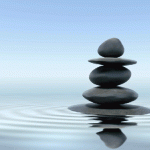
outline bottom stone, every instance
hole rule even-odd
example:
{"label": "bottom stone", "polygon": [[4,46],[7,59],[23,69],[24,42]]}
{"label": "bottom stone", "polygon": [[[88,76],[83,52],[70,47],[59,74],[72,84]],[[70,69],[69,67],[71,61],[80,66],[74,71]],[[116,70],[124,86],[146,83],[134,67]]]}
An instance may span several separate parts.
{"label": "bottom stone", "polygon": [[121,87],[117,86],[119,87],[110,88],[96,87],[86,91],[83,93],[83,97],[87,99],[92,102],[99,104],[105,104],[103,105],[114,104],[121,104],[128,103],[136,99],[137,99],[138,95],[136,92],[130,89],[125,88]]}
{"label": "bottom stone", "polygon": [[69,110],[76,111],[74,112],[79,112],[85,114],[103,115],[114,115],[118,116],[123,115],[142,115],[150,113],[150,109],[145,107],[134,105],[125,104],[119,105],[115,107],[108,107],[96,104],[90,103],[88,104],[82,104],[69,107]]}

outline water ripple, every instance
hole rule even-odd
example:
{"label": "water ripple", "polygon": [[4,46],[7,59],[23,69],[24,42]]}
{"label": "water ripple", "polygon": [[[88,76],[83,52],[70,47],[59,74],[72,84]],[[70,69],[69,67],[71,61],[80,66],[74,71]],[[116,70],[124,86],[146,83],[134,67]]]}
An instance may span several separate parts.
{"label": "water ripple", "polygon": [[9,131],[22,132],[42,132],[42,134],[45,130],[47,132],[51,132],[55,130],[60,131],[58,130],[69,129],[76,129],[83,128],[87,127],[89,122],[90,122],[86,116],[78,113],[73,112],[67,109],[67,107],[57,107],[37,106],[14,106],[16,107],[10,106],[4,106],[0,108],[0,127],[1,131]]}
{"label": "water ripple", "polygon": [[[100,120],[96,119],[95,120],[96,115],[86,115],[75,112],[72,111],[67,108],[69,107],[42,106],[29,105],[23,106],[11,106],[7,105],[9,106],[0,106],[0,126],[1,134],[14,134],[12,135],[20,134],[20,136],[31,133],[34,134],[56,133],[65,132],[63,133],[72,132],[80,132],[82,129],[82,132],[89,127],[90,127],[90,125],[95,123],[98,124]],[[148,126],[150,123],[150,115],[143,115],[141,116],[127,117],[129,122],[130,121],[135,122],[138,124]]]}

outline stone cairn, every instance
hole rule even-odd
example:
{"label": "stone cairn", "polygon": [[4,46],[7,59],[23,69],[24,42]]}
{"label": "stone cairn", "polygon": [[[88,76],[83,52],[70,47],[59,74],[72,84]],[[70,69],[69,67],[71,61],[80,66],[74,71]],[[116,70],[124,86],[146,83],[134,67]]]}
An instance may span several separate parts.
{"label": "stone cairn", "polygon": [[99,86],[86,91],[83,93],[83,97],[92,102],[95,103],[107,106],[109,106],[121,104],[128,103],[137,99],[138,95],[135,91],[122,87],[118,86],[128,81],[131,76],[131,74],[130,70],[122,66],[135,64],[137,63],[136,61],[127,59],[119,58],[118,57],[122,56],[124,52],[124,48],[120,40],[116,38],[111,38],[106,41],[99,46],[98,51],[99,55],[100,55],[105,58],[92,59],[88,61],[92,63],[103,65],[93,70],[90,74],[89,78],[91,82]]}

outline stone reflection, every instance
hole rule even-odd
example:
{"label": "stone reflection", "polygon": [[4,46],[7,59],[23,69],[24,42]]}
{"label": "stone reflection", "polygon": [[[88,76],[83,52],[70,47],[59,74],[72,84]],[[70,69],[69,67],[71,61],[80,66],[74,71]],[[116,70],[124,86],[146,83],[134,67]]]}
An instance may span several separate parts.
{"label": "stone reflection", "polygon": [[114,149],[119,147],[125,142],[127,138],[125,134],[122,132],[120,128],[126,127],[129,126],[134,126],[138,124],[134,122],[127,122],[128,120],[126,119],[130,117],[128,116],[102,116],[98,115],[92,120],[98,120],[101,122],[97,123],[92,123],[90,127],[98,127],[103,128],[103,130],[99,132],[96,133],[105,144],[108,147]]}
{"label": "stone reflection", "polygon": [[[94,118],[93,119],[93,120],[97,120],[101,121],[97,123],[92,123],[90,127],[94,127],[109,128],[121,128],[129,126],[134,126],[138,124],[134,122],[126,122],[128,121],[127,118],[129,118],[129,116],[111,116],[99,115]],[[131,118],[131,115],[130,117]]]}
{"label": "stone reflection", "polygon": [[120,147],[126,140],[127,138],[122,131],[118,128],[119,129],[103,129],[103,131],[97,133],[97,134],[100,138],[105,144],[106,146],[113,149],[116,148]]}
{"label": "stone reflection", "polygon": [[129,122],[128,120],[131,116],[148,114],[150,113],[150,109],[142,106],[126,104],[118,105],[102,105],[90,103],[91,104],[82,104],[71,106],[68,109],[72,111],[79,112],[83,114],[93,115],[91,117],[92,120],[97,120],[100,122],[90,124],[90,127],[95,127],[104,129],[96,134],[99,135],[101,140],[104,142],[107,147],[112,148],[117,148],[121,146],[126,140],[127,138],[121,130],[121,128],[133,126],[135,126],[138,124],[134,122]]}

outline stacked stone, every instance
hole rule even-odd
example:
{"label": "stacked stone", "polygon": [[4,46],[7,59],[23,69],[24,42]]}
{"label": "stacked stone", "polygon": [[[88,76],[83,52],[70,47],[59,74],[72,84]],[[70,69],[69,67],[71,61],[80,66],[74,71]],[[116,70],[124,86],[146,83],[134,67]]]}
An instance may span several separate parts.
{"label": "stacked stone", "polygon": [[92,59],[88,61],[92,63],[103,65],[93,70],[90,75],[89,78],[91,82],[99,86],[86,91],[83,93],[83,97],[94,103],[105,105],[111,104],[109,106],[113,104],[122,104],[130,102],[136,99],[137,99],[138,95],[136,92],[130,89],[125,88],[118,86],[128,81],[131,76],[131,74],[130,70],[122,66],[135,64],[137,63],[136,61],[127,59],[119,58],[118,57],[122,56],[124,52],[124,48],[120,40],[116,38],[111,38],[106,41],[99,46],[98,51],[99,55],[100,55],[105,58]]}

